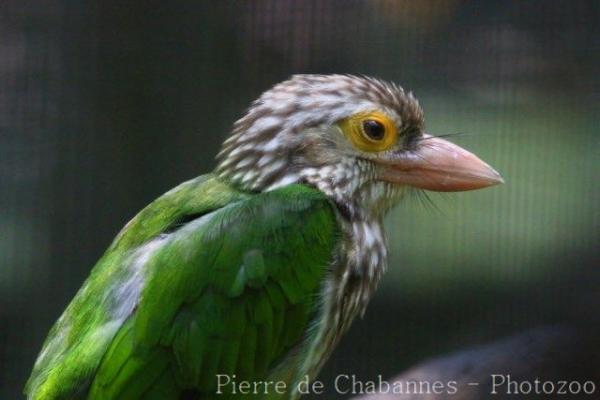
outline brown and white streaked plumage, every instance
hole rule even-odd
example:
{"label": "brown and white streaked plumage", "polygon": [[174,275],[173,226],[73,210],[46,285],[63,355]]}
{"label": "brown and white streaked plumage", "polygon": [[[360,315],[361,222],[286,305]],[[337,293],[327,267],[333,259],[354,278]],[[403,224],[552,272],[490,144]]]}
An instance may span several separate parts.
{"label": "brown and white streaked plumage", "polygon": [[226,140],[219,155],[218,173],[247,189],[254,190],[266,190],[305,179],[333,180],[330,190],[338,189],[338,194],[342,195],[337,179],[348,180],[346,168],[333,168],[346,158],[356,160],[356,151],[341,135],[335,124],[345,118],[363,112],[379,110],[387,114],[402,131],[416,136],[423,128],[423,113],[416,99],[397,85],[370,78],[347,75],[295,75],[289,80],[278,84],[260,96],[252,105],[246,115],[235,123],[232,136]]}
{"label": "brown and white streaked plumage", "polygon": [[[232,136],[226,140],[218,157],[217,174],[240,188],[252,191],[267,191],[292,183],[305,183],[318,188],[337,205],[338,215],[345,237],[338,251],[322,295],[323,302],[320,320],[315,325],[317,339],[300,354],[305,354],[302,374],[315,374],[356,315],[363,312],[386,266],[387,250],[381,218],[399,200],[406,186],[442,191],[470,190],[499,183],[502,179],[493,169],[470,153],[446,141],[424,134],[424,114],[415,96],[396,85],[372,78],[347,75],[297,75],[265,92],[252,105],[246,115],[235,123]],[[368,129],[375,129],[370,136]]]}

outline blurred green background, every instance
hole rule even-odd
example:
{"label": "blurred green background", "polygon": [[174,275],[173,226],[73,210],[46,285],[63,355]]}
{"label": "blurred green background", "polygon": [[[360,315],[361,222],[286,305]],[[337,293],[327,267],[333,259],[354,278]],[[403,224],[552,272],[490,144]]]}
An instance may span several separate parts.
{"label": "blurred green background", "polygon": [[389,270],[364,319],[356,322],[320,376],[327,386],[338,373],[356,374],[360,378],[388,377],[421,360],[543,324],[576,321],[597,329],[600,298],[598,266],[599,220],[600,5],[597,1],[467,1],[453,0],[307,1],[275,0],[202,2],[34,1],[5,0],[0,6],[0,399],[20,399],[22,387],[48,329],[63,310],[120,227],[144,205],[179,182],[211,170],[221,141],[252,99],[273,84],[295,73],[362,73],[394,81],[415,92],[425,110],[428,131],[437,134],[461,133],[451,139],[478,154],[503,174],[507,184],[478,192],[430,196],[431,203],[422,198],[407,198],[387,219],[391,257]]}

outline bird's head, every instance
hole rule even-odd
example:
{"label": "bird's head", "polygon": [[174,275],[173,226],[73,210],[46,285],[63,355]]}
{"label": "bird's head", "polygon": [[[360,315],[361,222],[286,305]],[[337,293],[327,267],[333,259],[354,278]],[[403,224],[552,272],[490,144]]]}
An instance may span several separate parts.
{"label": "bird's head", "polygon": [[252,104],[246,115],[235,123],[232,136],[225,141],[218,157],[217,174],[243,189],[254,191],[271,190],[286,184],[303,182],[312,185],[352,212],[381,214],[397,201],[405,188],[410,187],[438,191],[459,191],[476,189],[500,183],[502,179],[496,171],[471,153],[445,140],[425,134],[422,109],[413,95],[394,84],[371,78],[346,75],[296,75],[265,92]]}

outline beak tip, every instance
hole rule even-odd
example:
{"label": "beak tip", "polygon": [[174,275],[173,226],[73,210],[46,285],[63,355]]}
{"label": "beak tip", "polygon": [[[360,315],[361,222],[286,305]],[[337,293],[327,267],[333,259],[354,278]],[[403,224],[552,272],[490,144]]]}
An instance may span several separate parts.
{"label": "beak tip", "polygon": [[492,174],[493,175],[491,181],[492,179],[492,185],[497,185],[506,183],[505,182],[505,181],[501,175],[494,169],[490,167]]}

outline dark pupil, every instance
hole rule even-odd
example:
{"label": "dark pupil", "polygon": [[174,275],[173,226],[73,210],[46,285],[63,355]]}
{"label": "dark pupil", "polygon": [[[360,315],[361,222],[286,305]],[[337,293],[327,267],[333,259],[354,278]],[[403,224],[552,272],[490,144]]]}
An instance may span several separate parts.
{"label": "dark pupil", "polygon": [[375,120],[365,120],[363,123],[363,128],[366,135],[370,138],[374,140],[380,140],[384,138],[385,133],[385,129],[383,125],[379,122]]}

